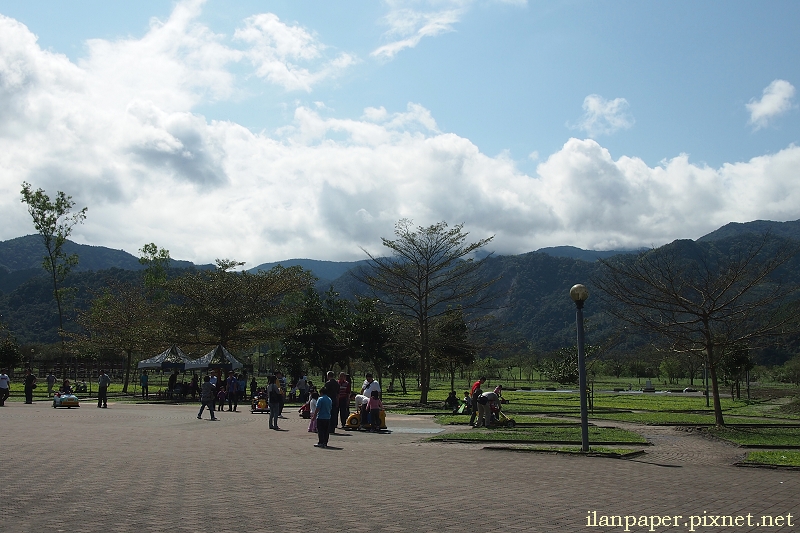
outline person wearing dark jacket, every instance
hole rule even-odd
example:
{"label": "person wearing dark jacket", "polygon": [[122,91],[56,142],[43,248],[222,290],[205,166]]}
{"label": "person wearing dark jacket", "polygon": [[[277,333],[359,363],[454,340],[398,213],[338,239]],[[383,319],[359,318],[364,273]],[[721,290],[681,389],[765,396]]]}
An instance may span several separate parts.
{"label": "person wearing dark jacket", "polygon": [[331,411],[332,415],[331,415],[329,431],[330,434],[335,434],[336,424],[336,415],[338,412],[338,401],[339,383],[333,371],[328,371],[326,376],[327,380],[324,386],[328,392],[328,396],[330,399],[332,404]]}

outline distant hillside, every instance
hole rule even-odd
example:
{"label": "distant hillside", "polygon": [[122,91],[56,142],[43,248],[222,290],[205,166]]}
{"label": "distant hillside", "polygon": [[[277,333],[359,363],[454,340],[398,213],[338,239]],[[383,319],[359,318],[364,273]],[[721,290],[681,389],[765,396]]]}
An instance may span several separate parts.
{"label": "distant hillside", "polygon": [[278,265],[285,267],[299,266],[306,270],[310,271],[319,279],[321,284],[329,285],[333,281],[342,276],[351,269],[367,263],[367,260],[344,262],[327,261],[307,259],[291,259],[283,261],[262,264],[248,270],[254,273],[260,270],[264,271],[269,270]]}
{"label": "distant hillside", "polygon": [[597,261],[599,259],[604,259],[616,255],[637,252],[634,250],[612,250],[604,251],[586,250],[571,246],[560,246],[556,247],[551,247],[541,248],[535,251],[555,257],[577,259],[589,262]]}
{"label": "distant hillside", "polygon": [[783,222],[778,222],[762,220],[752,221],[753,222],[741,223],[732,222],[698,239],[699,242],[708,241],[714,241],[749,234],[764,234],[768,232],[775,236],[800,241],[800,220]]}

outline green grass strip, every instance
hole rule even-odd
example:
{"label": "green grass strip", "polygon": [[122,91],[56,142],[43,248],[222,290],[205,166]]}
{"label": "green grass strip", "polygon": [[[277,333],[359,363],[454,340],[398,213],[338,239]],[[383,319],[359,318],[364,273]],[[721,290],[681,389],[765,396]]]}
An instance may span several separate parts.
{"label": "green grass strip", "polygon": [[800,451],[782,450],[784,451],[753,451],[748,453],[744,462],[748,464],[800,467]]}
{"label": "green grass strip", "polygon": [[[539,442],[572,443],[581,444],[581,427],[552,427],[542,426],[538,427],[491,429],[475,429],[468,431],[447,433],[431,437],[431,441],[446,441],[450,440],[484,442]],[[614,428],[607,428],[589,427],[589,441],[596,444],[609,443],[620,443],[645,444],[648,442],[642,436],[630,431]]]}
{"label": "green grass strip", "polygon": [[759,428],[755,427],[741,428],[736,428],[724,427],[722,428],[709,428],[708,433],[718,438],[741,445],[752,446],[795,446],[800,447],[800,428],[795,427],[779,428]]}

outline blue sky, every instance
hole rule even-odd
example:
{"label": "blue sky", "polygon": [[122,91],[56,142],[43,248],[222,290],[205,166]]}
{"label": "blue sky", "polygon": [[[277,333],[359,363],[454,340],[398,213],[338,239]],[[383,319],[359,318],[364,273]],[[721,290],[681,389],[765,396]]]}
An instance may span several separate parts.
{"label": "blue sky", "polygon": [[474,0],[300,2],[286,1],[11,2],[0,0],[0,80],[7,112],[0,111],[0,209],[11,216],[0,230],[2,240],[32,232],[28,216],[18,199],[23,179],[50,192],[65,190],[90,211],[75,240],[134,252],[148,241],[170,249],[174,257],[205,262],[228,256],[253,264],[296,257],[341,260],[362,259],[364,248],[379,252],[380,237],[390,237],[394,223],[404,216],[419,224],[460,222],[477,237],[496,235],[492,247],[499,253],[517,253],[559,244],[599,249],[661,245],[677,238],[696,238],[730,221],[799,219],[800,112],[795,88],[800,82],[800,4],[796,2],[542,2]]}

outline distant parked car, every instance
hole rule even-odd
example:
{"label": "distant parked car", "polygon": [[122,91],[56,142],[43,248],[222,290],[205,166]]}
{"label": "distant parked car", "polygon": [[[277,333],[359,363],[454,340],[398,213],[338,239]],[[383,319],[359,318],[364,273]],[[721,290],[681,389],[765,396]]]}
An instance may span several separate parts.
{"label": "distant parked car", "polygon": [[692,392],[698,392],[698,390],[694,388],[691,387],[687,387],[683,389],[684,394],[685,393]]}

